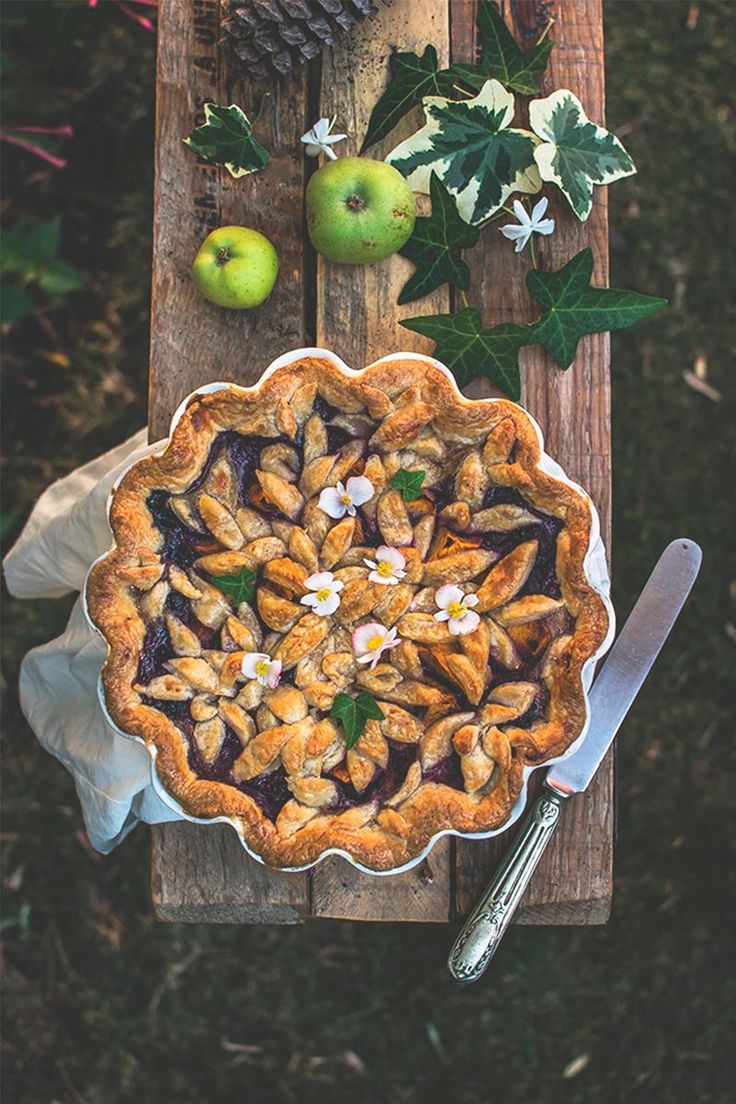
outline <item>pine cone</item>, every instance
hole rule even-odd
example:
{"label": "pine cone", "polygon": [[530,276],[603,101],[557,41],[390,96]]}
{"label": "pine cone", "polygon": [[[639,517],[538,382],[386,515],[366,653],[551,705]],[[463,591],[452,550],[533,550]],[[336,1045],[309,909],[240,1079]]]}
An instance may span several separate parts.
{"label": "pine cone", "polygon": [[375,14],[376,9],[372,0],[220,0],[226,13],[222,26],[226,32],[236,74],[257,80],[265,80],[291,71],[295,65],[302,64],[316,56],[327,46],[331,46],[339,34],[349,30],[361,19]]}

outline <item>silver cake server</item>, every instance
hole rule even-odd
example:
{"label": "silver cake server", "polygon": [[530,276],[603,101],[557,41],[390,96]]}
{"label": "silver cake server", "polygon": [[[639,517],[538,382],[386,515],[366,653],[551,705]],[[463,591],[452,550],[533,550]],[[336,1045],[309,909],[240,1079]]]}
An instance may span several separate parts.
{"label": "silver cake server", "polygon": [[566,798],[585,790],[594,776],[670,632],[697,577],[702,558],[700,546],[687,539],[678,539],[669,544],[662,554],[612,648],[589,694],[591,724],[580,748],[568,758],[548,768],[544,780],[544,792],[533,805],[502,864],[461,931],[449,955],[448,968],[458,981],[471,982],[481,977],[495,953],[537,865],[553,835]]}

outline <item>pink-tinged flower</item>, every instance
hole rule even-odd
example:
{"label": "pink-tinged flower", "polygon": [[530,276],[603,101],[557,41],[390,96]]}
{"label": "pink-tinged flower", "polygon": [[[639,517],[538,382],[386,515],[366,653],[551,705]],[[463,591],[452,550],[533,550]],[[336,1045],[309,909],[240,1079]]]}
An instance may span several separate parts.
{"label": "pink-tinged flower", "polygon": [[447,621],[449,632],[453,635],[463,635],[474,631],[480,623],[479,615],[469,607],[477,605],[478,599],[475,594],[464,594],[461,588],[454,584],[445,584],[436,591],[435,598],[439,610],[434,615],[434,619],[440,621]]}
{"label": "pink-tinged flower", "polygon": [[273,689],[277,687],[280,681],[282,668],[282,660],[272,660],[268,654],[254,652],[245,654],[242,660],[241,669],[244,676],[249,679],[254,679],[263,686]]}
{"label": "pink-tinged flower", "polygon": [[335,612],[340,604],[339,592],[343,589],[344,585],[340,580],[336,580],[332,572],[326,571],[311,575],[305,581],[305,585],[310,593],[301,598],[301,604],[311,606],[316,614],[320,616],[329,616]]}
{"label": "pink-tinged flower", "polygon": [[372,569],[368,577],[370,581],[385,585],[395,585],[407,574],[403,569],[406,563],[405,557],[398,549],[386,546],[381,546],[376,549],[376,560],[364,559],[364,563]]}
{"label": "pink-tinged flower", "polygon": [[318,505],[330,518],[339,519],[346,515],[355,516],[357,507],[362,505],[371,499],[374,493],[374,489],[370,480],[364,476],[350,477],[345,485],[341,482],[337,483],[335,487],[326,488],[321,491]]}
{"label": "pink-tinged flower", "polygon": [[397,637],[397,629],[394,627],[389,630],[379,623],[372,622],[364,624],[356,628],[352,635],[352,641],[358,664],[369,664],[371,669],[375,668],[383,652],[398,645],[400,641]]}

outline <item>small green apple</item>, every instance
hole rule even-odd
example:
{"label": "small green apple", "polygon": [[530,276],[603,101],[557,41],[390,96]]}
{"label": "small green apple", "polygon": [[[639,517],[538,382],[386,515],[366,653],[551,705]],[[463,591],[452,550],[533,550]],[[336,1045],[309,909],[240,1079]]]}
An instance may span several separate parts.
{"label": "small green apple", "polygon": [[205,298],[219,306],[234,309],[248,309],[259,305],[270,295],[277,277],[279,265],[277,253],[272,243],[261,233],[252,229],[238,226],[224,226],[210,233],[201,245],[192,265],[192,278],[197,288]]}
{"label": "small green apple", "polygon": [[306,202],[308,232],[314,248],[328,260],[340,263],[370,263],[382,260],[399,250],[411,235],[416,215],[414,198],[403,176],[392,166],[384,162],[360,157],[348,157],[325,163],[310,179],[307,187]]}

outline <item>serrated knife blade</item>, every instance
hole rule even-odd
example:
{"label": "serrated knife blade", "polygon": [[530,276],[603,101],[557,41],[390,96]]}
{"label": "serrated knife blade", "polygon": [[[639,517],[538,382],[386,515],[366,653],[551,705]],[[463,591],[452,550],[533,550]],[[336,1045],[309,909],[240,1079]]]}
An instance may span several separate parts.
{"label": "serrated knife blade", "polygon": [[498,947],[540,859],[555,832],[566,798],[586,789],[602,761],[669,634],[696,579],[702,559],[701,548],[691,540],[681,538],[672,542],[663,552],[609,654],[589,696],[590,723],[582,744],[570,757],[549,768],[545,776],[543,793],[533,804],[511,846],[504,861],[464,925],[450,952],[448,967],[455,979],[469,983],[481,977]]}
{"label": "serrated knife blade", "polygon": [[545,776],[545,785],[564,797],[585,790],[594,776],[667,638],[697,577],[702,559],[702,550],[692,541],[682,538],[670,543],[662,554],[607,658],[589,694],[590,725],[580,748],[569,757],[549,768]]}

